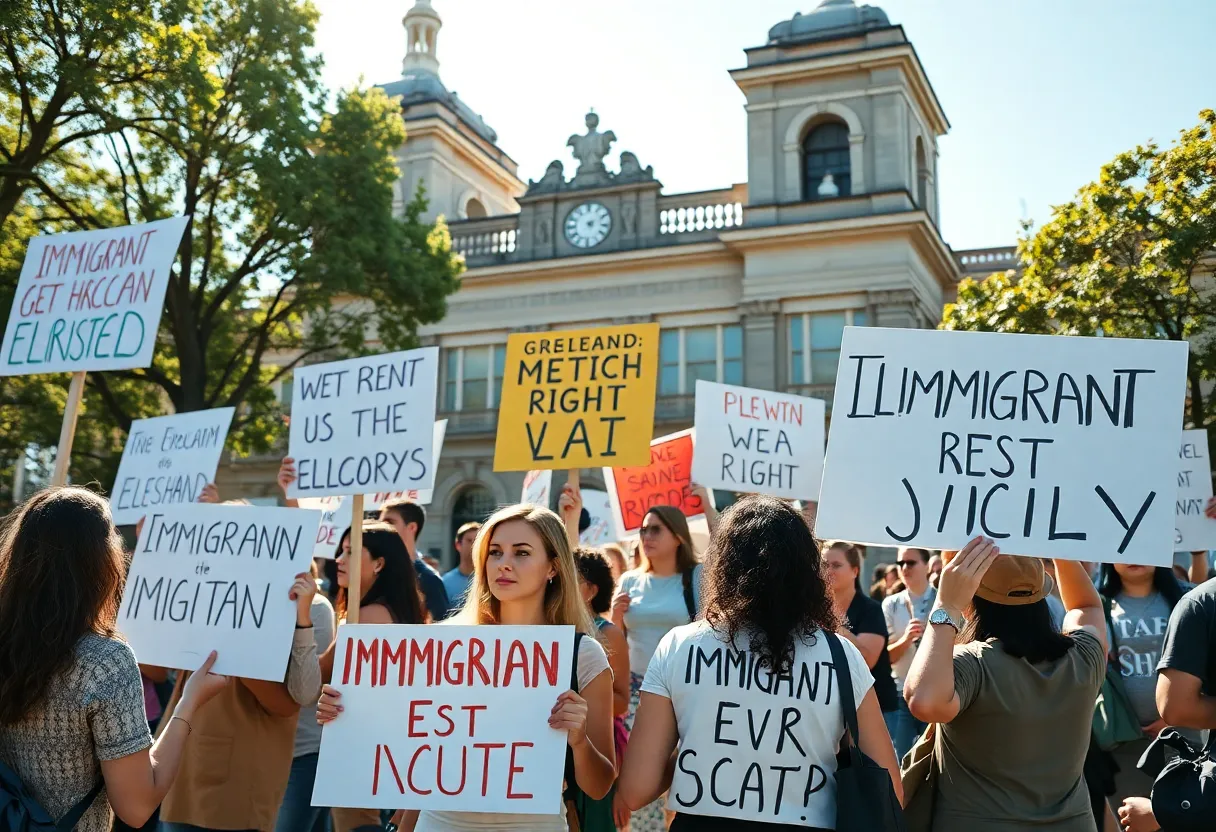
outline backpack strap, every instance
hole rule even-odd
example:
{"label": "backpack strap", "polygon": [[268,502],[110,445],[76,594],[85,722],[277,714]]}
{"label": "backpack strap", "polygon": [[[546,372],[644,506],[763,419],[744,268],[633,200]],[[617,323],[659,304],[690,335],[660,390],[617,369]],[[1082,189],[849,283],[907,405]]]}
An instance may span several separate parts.
{"label": "backpack strap", "polygon": [[842,710],[848,734],[854,747],[859,747],[859,730],[853,686],[851,680],[851,672],[847,658],[836,633],[821,631],[827,640],[836,674],[838,692],[840,697]]}
{"label": "backpack strap", "polygon": [[[564,801],[573,801],[578,804],[581,791],[577,786],[573,752],[567,743],[565,758],[564,775],[565,788],[562,796]],[[578,664],[579,652],[584,634],[576,631],[575,635],[570,684],[570,689],[577,693],[579,689],[578,674]],[[583,818],[579,817],[580,827],[581,830]]]}
{"label": "backpack strap", "polygon": [[697,616],[697,609],[693,589],[693,582],[692,578],[693,570],[686,570],[681,573],[683,588],[683,598],[690,623],[695,620]]}
{"label": "backpack strap", "polygon": [[55,828],[58,832],[72,832],[82,817],[86,813],[105,786],[104,779],[99,777],[97,782],[86,796],[74,805],[58,822]]}

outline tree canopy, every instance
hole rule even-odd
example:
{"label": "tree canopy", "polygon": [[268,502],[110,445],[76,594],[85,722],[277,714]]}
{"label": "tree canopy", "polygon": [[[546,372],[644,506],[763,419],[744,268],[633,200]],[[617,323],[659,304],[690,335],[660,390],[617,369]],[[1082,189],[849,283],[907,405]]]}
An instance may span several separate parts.
{"label": "tree canopy", "polygon": [[998,273],[981,280],[964,279],[959,285],[957,301],[944,309],[943,329],[1090,335],[1190,341],[1187,420],[1193,427],[1216,427],[1216,409],[1205,389],[1216,377],[1216,288],[1212,277],[1216,269],[1216,112],[1203,110],[1196,125],[1183,131],[1175,142],[1164,149],[1151,142],[1120,154],[1102,167],[1097,180],[1082,187],[1071,201],[1054,208],[1049,221],[1035,231],[1027,226],[1018,247],[1023,272]]}
{"label": "tree canopy", "polygon": [[[393,154],[406,138],[399,107],[376,88],[354,88],[331,97],[320,82],[321,63],[313,42],[318,12],[302,0],[170,0],[134,6],[93,0],[32,4],[26,14],[8,12],[3,39],[8,61],[0,60],[0,113],[21,113],[16,130],[0,126],[0,150],[6,163],[0,190],[0,305],[9,308],[26,242],[32,234],[137,223],[185,213],[191,217],[170,279],[153,365],[146,369],[91,374],[72,466],[73,479],[96,477],[107,487],[132,419],[229,405],[238,408],[228,444],[236,452],[266,451],[282,432],[283,420],[274,390],[277,382],[301,362],[362,352],[370,341],[378,351],[414,346],[418,325],[440,320],[463,267],[442,221],[422,222],[427,203],[421,190],[395,215],[394,192],[399,175]],[[59,418],[47,416],[62,404],[65,377],[0,378],[0,425],[11,430],[0,446],[7,459],[26,444],[54,444]],[[53,137],[37,152],[29,133],[46,121]],[[130,18],[106,40],[116,14]],[[85,67],[73,75],[60,69],[72,60]],[[23,153],[34,175],[16,169]],[[4,213],[8,192],[19,194]]]}

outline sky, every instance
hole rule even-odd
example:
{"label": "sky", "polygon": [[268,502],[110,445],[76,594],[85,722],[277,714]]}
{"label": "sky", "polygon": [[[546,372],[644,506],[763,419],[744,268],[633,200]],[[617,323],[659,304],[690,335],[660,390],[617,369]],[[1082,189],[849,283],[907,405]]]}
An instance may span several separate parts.
{"label": "sky", "polygon": [[[1216,107],[1216,0],[887,0],[878,4],[912,41],[952,127],[939,141],[939,183],[942,235],[955,250],[1014,244],[1021,219],[1045,222],[1052,206],[1066,201],[1115,154],[1151,140],[1167,145],[1207,107]],[[500,147],[518,162],[520,179],[540,179],[549,161],[558,158],[574,169],[565,139],[584,130],[583,117],[591,106],[618,138],[613,151],[634,151],[643,166],[652,165],[667,194],[723,188],[746,180],[746,117],[743,97],[727,72],[745,65],[744,49],[765,44],[769,27],[818,4],[812,0],[432,0],[443,21],[437,47],[441,79],[497,131]],[[406,44],[401,19],[414,0],[314,0],[322,14],[316,42],[326,62],[324,81],[332,89],[399,79]]]}

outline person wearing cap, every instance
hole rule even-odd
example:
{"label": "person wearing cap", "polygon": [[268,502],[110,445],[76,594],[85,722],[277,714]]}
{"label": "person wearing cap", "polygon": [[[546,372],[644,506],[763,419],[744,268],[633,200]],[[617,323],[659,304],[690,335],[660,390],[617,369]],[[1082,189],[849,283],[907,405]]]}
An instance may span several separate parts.
{"label": "person wearing cap", "polygon": [[942,767],[934,803],[933,832],[1022,832],[1095,832],[1096,826],[1082,771],[1089,744],[1094,703],[1104,677],[1106,644],[1103,610],[1097,591],[1078,562],[1055,560],[1055,568],[1066,613],[1063,634],[1053,626],[1046,598],[1054,585],[1038,558],[1002,555],[992,540],[980,537],[956,553],[946,552],[938,596],[903,691],[914,717],[936,725],[936,742]]}

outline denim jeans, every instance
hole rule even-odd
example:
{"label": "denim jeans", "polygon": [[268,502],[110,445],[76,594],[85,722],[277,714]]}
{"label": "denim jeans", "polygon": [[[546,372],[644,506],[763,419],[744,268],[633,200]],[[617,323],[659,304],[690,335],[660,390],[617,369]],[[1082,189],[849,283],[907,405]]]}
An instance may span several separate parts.
{"label": "denim jeans", "polygon": [[885,715],[892,738],[897,758],[902,761],[903,757],[909,752],[928,725],[918,720],[911,714],[902,694],[898,697],[898,710]]}
{"label": "denim jeans", "polygon": [[325,816],[328,810],[323,807],[313,807],[311,803],[318,759],[318,753],[303,754],[293,759],[288,783],[276,822],[276,832],[320,832],[325,829]]}

